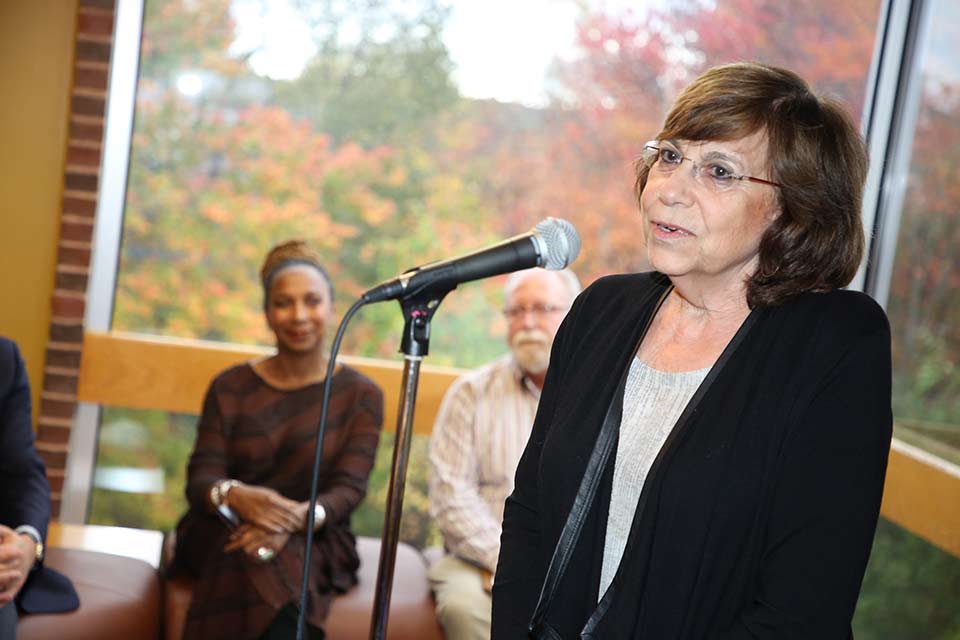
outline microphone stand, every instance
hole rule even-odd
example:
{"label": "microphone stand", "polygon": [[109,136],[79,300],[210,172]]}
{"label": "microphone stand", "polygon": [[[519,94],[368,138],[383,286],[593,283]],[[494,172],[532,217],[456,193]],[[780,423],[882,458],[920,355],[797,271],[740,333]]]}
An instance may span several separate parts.
{"label": "microphone stand", "polygon": [[404,354],[404,361],[394,449],[377,577],[373,616],[369,636],[370,640],[385,640],[399,534],[407,467],[409,456],[420,367],[423,357],[429,353],[430,322],[444,296],[456,287],[455,285],[442,291],[413,291],[409,297],[399,299],[405,322],[400,351]]}

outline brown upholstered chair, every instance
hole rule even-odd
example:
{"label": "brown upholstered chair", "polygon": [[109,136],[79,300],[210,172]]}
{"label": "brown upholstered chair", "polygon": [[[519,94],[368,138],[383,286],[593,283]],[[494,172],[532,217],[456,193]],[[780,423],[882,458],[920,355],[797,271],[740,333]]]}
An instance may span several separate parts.
{"label": "brown upholstered chair", "polygon": [[70,613],[23,616],[17,627],[17,640],[100,640],[107,638],[130,640],[156,640],[160,639],[161,611],[161,584],[156,568],[141,560],[93,551],[57,548],[47,549],[45,563],[70,577],[80,597],[80,608]]}
{"label": "brown upholstered chair", "polygon": [[[415,548],[401,542],[398,546],[388,622],[387,640],[443,640],[443,635],[436,620],[434,605],[428,582],[425,563]],[[333,640],[368,640],[371,622],[380,549],[380,539],[360,537],[357,542],[361,565],[358,575],[359,584],[333,602],[327,622],[327,637]],[[192,592],[193,580],[185,576],[179,576],[164,582],[165,606],[165,640],[179,640]]]}

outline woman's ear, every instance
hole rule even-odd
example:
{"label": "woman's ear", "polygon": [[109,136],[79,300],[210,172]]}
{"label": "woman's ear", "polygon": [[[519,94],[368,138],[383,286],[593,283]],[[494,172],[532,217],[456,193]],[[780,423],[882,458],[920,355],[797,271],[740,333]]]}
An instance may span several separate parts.
{"label": "woman's ear", "polygon": [[782,202],[780,194],[776,194],[769,206],[765,217],[771,223],[777,220],[782,215]]}

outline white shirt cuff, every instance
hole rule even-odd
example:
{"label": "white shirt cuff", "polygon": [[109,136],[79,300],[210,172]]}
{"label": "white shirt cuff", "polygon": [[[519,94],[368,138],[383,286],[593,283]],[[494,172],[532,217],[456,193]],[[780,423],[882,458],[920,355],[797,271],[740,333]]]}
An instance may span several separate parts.
{"label": "white shirt cuff", "polygon": [[36,543],[43,543],[42,537],[38,530],[32,526],[27,524],[23,524],[15,528],[14,531],[19,534],[26,534],[32,538],[33,538]]}

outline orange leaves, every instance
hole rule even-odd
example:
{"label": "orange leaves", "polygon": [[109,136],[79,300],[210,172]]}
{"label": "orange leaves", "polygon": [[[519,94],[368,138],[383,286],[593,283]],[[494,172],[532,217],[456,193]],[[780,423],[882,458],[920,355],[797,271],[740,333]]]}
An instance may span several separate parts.
{"label": "orange leaves", "polygon": [[263,328],[257,267],[270,245],[292,237],[308,238],[327,256],[339,290],[359,293],[369,285],[352,283],[357,268],[344,269],[338,262],[355,263],[361,248],[369,245],[370,230],[384,228],[398,213],[397,201],[382,194],[385,189],[404,189],[408,175],[385,146],[367,150],[354,143],[332,148],[328,135],[314,132],[311,124],[275,107],[253,106],[237,112],[199,110],[171,95],[158,95],[141,111],[134,143],[129,202],[124,231],[123,258],[115,316],[116,327],[194,337],[260,342],[271,339]]}
{"label": "orange leaves", "polygon": [[231,212],[226,209],[220,202],[212,202],[202,208],[201,215],[202,215],[209,220],[217,224],[224,224],[230,221],[232,217]]}
{"label": "orange leaves", "polygon": [[436,176],[429,181],[425,204],[428,209],[445,218],[457,219],[472,222],[481,220],[479,213],[480,206],[477,193],[471,191],[463,176],[449,173]]}
{"label": "orange leaves", "polygon": [[396,210],[396,203],[379,198],[369,191],[365,191],[356,194],[351,199],[351,203],[359,209],[362,220],[372,227],[378,226],[382,224],[395,214]]}

